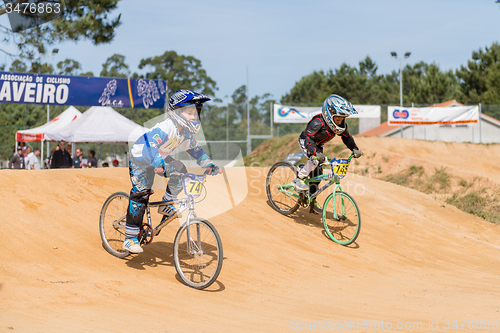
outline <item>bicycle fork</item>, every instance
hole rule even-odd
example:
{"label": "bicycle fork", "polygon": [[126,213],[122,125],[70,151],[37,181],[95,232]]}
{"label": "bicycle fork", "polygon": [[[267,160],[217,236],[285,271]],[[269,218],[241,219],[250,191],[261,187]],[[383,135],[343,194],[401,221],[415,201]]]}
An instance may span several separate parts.
{"label": "bicycle fork", "polygon": [[336,183],[335,188],[334,186],[332,201],[331,199],[333,206],[333,218],[339,220],[344,220],[346,219],[345,212],[345,203],[344,201],[345,199],[343,195],[340,195],[340,203],[342,211],[340,216],[337,210],[336,199],[336,195],[337,191],[343,191],[342,188],[339,183]]}
{"label": "bicycle fork", "polygon": [[189,207],[189,212],[185,223],[186,225],[186,229],[188,244],[188,252],[192,255],[203,254],[202,248],[201,245],[201,239],[200,226],[198,223],[196,226],[196,241],[193,240],[191,236],[190,224],[192,216],[197,217],[195,212],[194,211],[194,203],[192,198],[190,198]]}

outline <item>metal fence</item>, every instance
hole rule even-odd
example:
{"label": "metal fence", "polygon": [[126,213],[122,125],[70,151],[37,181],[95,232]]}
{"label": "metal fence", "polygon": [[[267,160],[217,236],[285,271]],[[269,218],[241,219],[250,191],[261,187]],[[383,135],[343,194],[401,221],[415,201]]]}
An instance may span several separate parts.
{"label": "metal fence", "polygon": [[[282,137],[291,133],[298,134],[305,129],[305,123],[296,124],[278,123],[273,123],[271,130],[270,121],[269,114],[263,117],[258,125],[259,134],[247,137],[247,126],[243,126],[247,119],[242,119],[240,123],[236,124],[225,123],[225,127],[216,129],[220,132],[218,138],[214,140],[210,135],[199,142],[206,145],[207,153],[217,160],[233,160],[240,152],[244,156],[254,149],[269,137]],[[25,128],[22,126],[6,125],[7,119],[0,119],[0,168],[6,168],[8,160],[14,155],[15,136],[15,131]],[[95,150],[101,159],[105,159],[109,156],[125,156],[124,146],[119,146],[111,144],[77,144],[76,147],[80,147],[86,152],[91,149]],[[500,121],[500,105],[482,104],[481,109],[482,113],[494,118]],[[348,119],[348,125],[350,133],[354,135],[358,133],[359,119]],[[381,123],[387,121],[387,109],[390,104],[383,104],[381,107]],[[426,104],[405,104],[404,107],[427,107],[432,105]],[[252,126],[258,123],[252,121],[250,128],[250,133],[255,133],[257,126]],[[26,144],[32,147],[40,147],[40,142],[35,142]],[[56,143],[51,143],[51,148],[55,147]],[[272,115],[272,109],[270,106],[270,111]]]}

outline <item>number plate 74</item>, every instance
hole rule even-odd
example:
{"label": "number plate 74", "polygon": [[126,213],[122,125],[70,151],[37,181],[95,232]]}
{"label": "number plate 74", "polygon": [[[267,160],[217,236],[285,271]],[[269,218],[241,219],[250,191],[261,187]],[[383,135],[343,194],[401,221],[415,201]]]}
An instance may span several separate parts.
{"label": "number plate 74", "polygon": [[187,193],[193,195],[198,195],[201,193],[203,186],[203,182],[204,184],[205,180],[201,181],[196,181],[192,180],[186,187]]}

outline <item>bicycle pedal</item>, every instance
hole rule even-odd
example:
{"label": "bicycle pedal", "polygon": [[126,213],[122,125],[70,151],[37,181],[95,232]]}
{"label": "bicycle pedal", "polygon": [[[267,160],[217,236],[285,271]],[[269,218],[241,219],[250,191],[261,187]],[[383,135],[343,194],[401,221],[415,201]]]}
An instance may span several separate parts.
{"label": "bicycle pedal", "polygon": [[164,215],[170,216],[174,214],[177,210],[175,208],[170,205],[162,205],[158,207],[158,213]]}

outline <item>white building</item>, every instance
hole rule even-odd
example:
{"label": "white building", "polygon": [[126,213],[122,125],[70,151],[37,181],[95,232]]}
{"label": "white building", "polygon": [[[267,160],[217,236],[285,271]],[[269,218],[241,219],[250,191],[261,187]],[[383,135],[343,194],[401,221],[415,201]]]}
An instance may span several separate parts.
{"label": "white building", "polygon": [[[414,125],[390,126],[385,122],[378,126],[357,135],[361,136],[404,137],[402,138],[417,139],[431,141],[456,142],[487,143],[500,143],[500,121],[482,113],[478,123],[446,125]],[[459,103],[455,100],[447,101],[433,106],[438,107],[465,106]]]}

